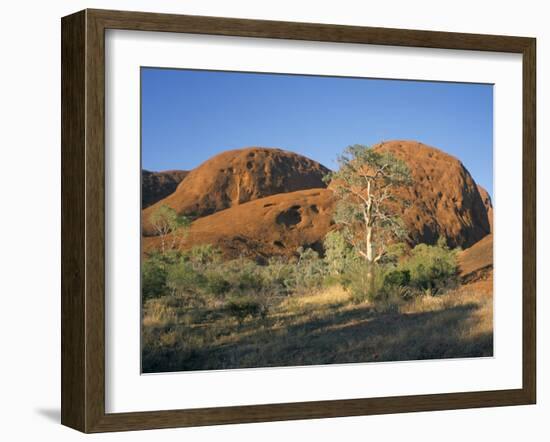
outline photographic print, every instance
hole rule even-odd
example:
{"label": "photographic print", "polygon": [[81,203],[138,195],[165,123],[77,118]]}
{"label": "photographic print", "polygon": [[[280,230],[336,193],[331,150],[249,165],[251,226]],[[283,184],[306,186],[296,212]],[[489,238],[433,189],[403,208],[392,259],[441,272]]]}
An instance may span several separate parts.
{"label": "photographic print", "polygon": [[142,373],[148,373],[487,357],[493,356],[493,85],[481,84],[141,67],[141,306]]}

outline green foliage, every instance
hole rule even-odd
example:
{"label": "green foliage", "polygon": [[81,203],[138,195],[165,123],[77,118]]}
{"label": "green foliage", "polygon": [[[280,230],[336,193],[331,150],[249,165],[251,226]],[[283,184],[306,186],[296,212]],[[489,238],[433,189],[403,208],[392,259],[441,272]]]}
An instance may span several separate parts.
{"label": "green foliage", "polygon": [[327,179],[338,198],[333,218],[347,244],[355,250],[356,254],[371,263],[376,263],[385,255],[387,246],[393,239],[405,237],[407,232],[396,208],[396,195],[393,188],[411,185],[411,172],[406,164],[389,152],[382,152],[363,145],[348,146],[339,158],[339,169],[329,175]]}
{"label": "green foliage", "polygon": [[385,285],[379,289],[372,300],[376,311],[388,313],[397,313],[399,310],[399,306],[403,304],[410,296],[410,290],[408,287],[400,286],[387,286]]}
{"label": "green foliage", "polygon": [[384,279],[384,286],[394,286],[401,287],[409,285],[411,279],[409,270],[391,270],[385,274]]}
{"label": "green foliage", "polygon": [[206,277],[194,269],[191,263],[187,261],[182,260],[176,264],[169,266],[167,270],[167,285],[173,293],[181,295],[191,293],[195,293],[205,286],[207,283]]}
{"label": "green foliage", "polygon": [[[364,187],[365,183],[365,176],[372,176],[382,184],[392,183],[402,185],[410,184],[411,179],[410,170],[404,161],[397,159],[391,152],[381,152],[360,144],[356,144],[347,147],[338,159],[339,165],[339,170],[328,175],[324,181],[344,180],[348,186]],[[342,191],[350,191],[343,188]]]}
{"label": "green foliage", "polygon": [[298,248],[296,258],[272,257],[265,266],[245,258],[223,261],[219,250],[211,246],[199,246],[183,253],[172,251],[153,255],[143,263],[142,275],[143,301],[167,295],[174,295],[182,297],[193,297],[198,300],[215,299],[225,305],[235,300],[254,299],[263,306],[270,306],[274,299],[294,294],[309,293],[334,284],[340,284],[349,291],[352,301],[356,303],[369,301],[375,305],[391,305],[420,293],[437,294],[455,284],[457,270],[456,251],[448,248],[441,239],[434,247],[422,243],[407,253],[407,247],[399,244],[389,247],[387,254],[392,257],[375,265],[359,258],[339,232],[335,231],[328,234],[325,240],[325,255],[323,259],[312,248]]}
{"label": "green foliage", "polygon": [[394,243],[387,246],[386,252],[380,261],[383,264],[391,264],[398,265],[399,261],[403,259],[407,253],[408,247],[404,242],[400,242],[398,243]]}
{"label": "green foliage", "polygon": [[221,251],[217,248],[210,244],[205,244],[201,245],[195,246],[192,249],[185,253],[185,258],[190,260],[195,267],[202,268],[210,264],[217,263],[221,261]]}
{"label": "green foliage", "polygon": [[318,253],[312,249],[300,247],[297,251],[299,255],[295,268],[294,287],[296,291],[309,290],[321,287],[323,282],[323,277],[325,273],[325,265],[324,261],[320,259]]}
{"label": "green foliage", "polygon": [[411,252],[411,256],[403,266],[410,272],[411,280],[411,285],[419,289],[426,290],[428,289],[434,292],[448,284],[452,283],[457,273],[458,268],[456,258],[456,251],[450,250],[446,245],[442,247],[440,241],[437,243],[441,245],[432,246],[425,244],[418,244]]}
{"label": "green foliage", "polygon": [[439,240],[438,245],[432,246],[424,244],[417,245],[408,255],[404,253],[406,248],[399,247],[403,252],[398,252],[398,262],[389,261],[372,267],[371,274],[371,280],[369,280],[369,265],[363,261],[350,261],[340,278],[340,282],[350,290],[352,302],[359,303],[369,301],[378,309],[385,311],[390,311],[404,301],[409,299],[418,294],[438,294],[447,289],[455,287],[457,268],[456,255],[457,251],[450,249]]}
{"label": "green foliage", "polygon": [[263,286],[263,277],[260,266],[251,260],[244,258],[239,258],[220,264],[218,267],[219,271],[223,272],[231,287],[231,291],[242,294],[256,294],[262,290]]}
{"label": "green foliage", "polygon": [[159,234],[164,234],[172,232],[181,227],[189,227],[191,223],[188,217],[178,215],[174,209],[166,205],[161,205],[151,214],[149,219],[154,228],[156,229]]}
{"label": "green foliage", "polygon": [[234,286],[236,290],[242,293],[257,292],[261,290],[263,286],[263,282],[261,274],[251,271],[243,271],[238,273],[237,282]]}
{"label": "green foliage", "polygon": [[165,263],[157,257],[143,261],[141,269],[142,273],[141,275],[142,293],[142,303],[149,299],[159,297],[167,293],[167,275]]}
{"label": "green foliage", "polygon": [[441,249],[448,249],[447,241],[445,237],[440,235],[436,243],[436,246]]}
{"label": "green foliage", "polygon": [[214,271],[210,271],[205,274],[205,280],[203,284],[203,287],[205,291],[216,296],[222,295],[228,292],[231,288],[231,284],[227,280],[222,272]]}
{"label": "green foliage", "polygon": [[331,275],[342,275],[345,271],[349,262],[355,258],[355,255],[351,246],[346,241],[341,232],[337,231],[330,231],[325,237],[324,241],[325,257],[325,261],[327,268],[327,272]]}
{"label": "green foliage", "polygon": [[290,294],[293,290],[296,284],[295,281],[295,266],[288,262],[287,260],[280,257],[271,257],[268,262],[268,265],[261,267],[262,277],[265,291],[276,296],[281,296]]}
{"label": "green foliage", "polygon": [[241,323],[248,317],[265,316],[266,312],[259,301],[249,296],[234,296],[229,299],[226,305],[226,308],[229,314],[238,320],[239,323]]}
{"label": "green foliage", "polygon": [[[185,239],[189,227],[191,223],[190,219],[184,216],[178,215],[174,209],[166,205],[161,205],[153,211],[149,218],[150,223],[161,240],[161,249],[162,253],[166,253],[168,250],[172,250],[175,246],[177,242]],[[171,239],[168,241],[169,234]]]}
{"label": "green foliage", "polygon": [[362,303],[368,301],[374,302],[379,292],[383,287],[384,281],[384,275],[379,266],[370,265],[364,261],[352,261],[346,271],[345,276],[342,280],[343,284],[350,292],[352,302],[356,304]]}

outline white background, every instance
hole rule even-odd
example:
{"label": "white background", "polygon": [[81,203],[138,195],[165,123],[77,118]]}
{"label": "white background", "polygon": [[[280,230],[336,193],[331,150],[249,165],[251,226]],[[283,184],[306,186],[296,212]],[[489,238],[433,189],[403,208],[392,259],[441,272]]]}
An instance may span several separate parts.
{"label": "white background", "polygon": [[121,9],[378,26],[534,36],[538,38],[538,82],[539,266],[538,311],[539,397],[537,406],[455,411],[217,427],[89,436],[101,440],[217,440],[229,441],[299,439],[333,440],[347,437],[366,439],[440,441],[484,440],[547,440],[550,432],[550,385],[547,380],[550,354],[550,325],[543,320],[549,304],[544,295],[550,284],[548,272],[544,275],[550,252],[550,235],[541,228],[548,222],[549,202],[543,203],[543,194],[550,184],[541,171],[550,167],[550,158],[542,147],[550,143],[550,129],[543,124],[550,120],[550,88],[543,78],[550,78],[550,36],[544,2],[465,1],[445,4],[435,1],[352,2],[286,1],[269,2],[189,0],[185,2],[167,1],[65,1],[33,2],[22,0],[4,4],[1,43],[3,53],[0,86],[2,129],[0,185],[3,207],[0,225],[3,236],[1,251],[2,267],[2,318],[0,325],[2,356],[0,383],[2,423],[0,433],[4,440],[44,439],[49,440],[78,440],[86,437],[59,425],[60,357],[59,341],[60,275],[60,178],[60,40],[59,17],[85,7]]}
{"label": "white background", "polygon": [[[521,388],[521,287],[522,239],[521,195],[521,175],[522,109],[522,68],[520,55],[309,42],[119,31],[108,31],[106,45],[106,184],[109,191],[106,196],[106,412],[121,412],[323,400]],[[140,235],[139,201],[140,163],[139,147],[140,126],[139,99],[141,65],[150,66],[339,75],[494,83],[494,137],[495,265],[494,358],[480,358],[390,363],[348,364],[303,367],[191,372],[140,376],[137,363],[140,359]]]}

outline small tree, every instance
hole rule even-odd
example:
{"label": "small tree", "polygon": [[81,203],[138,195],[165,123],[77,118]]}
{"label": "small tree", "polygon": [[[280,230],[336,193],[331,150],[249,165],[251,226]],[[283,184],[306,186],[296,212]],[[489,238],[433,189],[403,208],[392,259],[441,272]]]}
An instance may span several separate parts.
{"label": "small tree", "polygon": [[166,205],[161,205],[152,213],[149,219],[154,229],[157,233],[161,240],[161,250],[163,254],[166,252],[168,242],[168,249],[172,251],[179,240],[180,244],[186,237],[191,223],[189,218],[177,214],[177,212],[172,208]]}
{"label": "small tree", "polygon": [[395,188],[410,185],[411,177],[408,166],[389,152],[378,152],[369,147],[361,145],[354,145],[348,147],[338,159],[340,169],[327,176],[333,190],[339,198],[333,219],[338,225],[344,239],[368,265],[368,280],[373,281],[373,265],[379,261],[386,252],[386,247],[389,240],[405,236],[406,232],[397,212]]}

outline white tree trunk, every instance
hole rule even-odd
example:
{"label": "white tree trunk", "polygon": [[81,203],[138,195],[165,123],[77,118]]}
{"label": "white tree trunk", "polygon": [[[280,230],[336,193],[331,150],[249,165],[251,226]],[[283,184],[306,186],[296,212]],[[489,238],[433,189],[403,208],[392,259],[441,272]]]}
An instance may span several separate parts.
{"label": "white tree trunk", "polygon": [[372,226],[366,226],[366,232],[367,262],[367,285],[369,292],[369,296],[372,296],[374,289],[374,277],[373,270],[374,258],[373,254],[372,233]]}
{"label": "white tree trunk", "polygon": [[372,263],[374,259],[373,253],[372,234],[372,227],[367,225],[366,230],[366,240],[367,256],[367,260],[369,264],[373,264]]}

